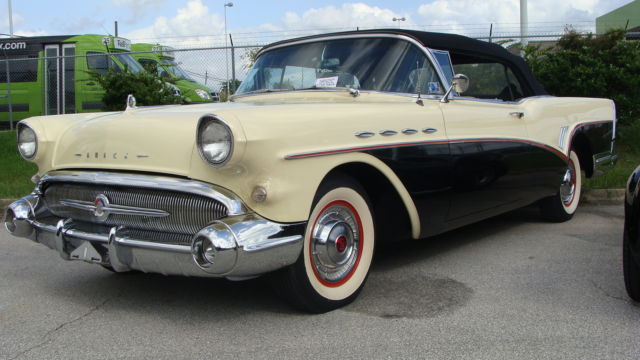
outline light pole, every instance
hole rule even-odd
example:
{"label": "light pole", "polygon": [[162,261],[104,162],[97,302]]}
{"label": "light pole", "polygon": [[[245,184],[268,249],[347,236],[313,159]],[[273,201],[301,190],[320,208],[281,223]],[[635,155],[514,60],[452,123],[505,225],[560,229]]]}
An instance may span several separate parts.
{"label": "light pole", "polygon": [[8,4],[9,20],[10,33],[10,37],[13,37],[13,29],[12,10],[12,4],[11,0],[8,0]]}
{"label": "light pole", "polygon": [[229,60],[228,56],[227,31],[227,17],[226,15],[227,11],[227,7],[233,7],[233,2],[229,2],[224,4],[224,28],[225,46],[226,68],[226,74],[227,90],[226,88],[227,101],[229,101],[230,90],[229,79]]}
{"label": "light pole", "polygon": [[520,16],[521,38],[521,43],[523,50],[521,50],[521,56],[524,52],[524,48],[528,45],[528,7],[527,0],[520,0]]}

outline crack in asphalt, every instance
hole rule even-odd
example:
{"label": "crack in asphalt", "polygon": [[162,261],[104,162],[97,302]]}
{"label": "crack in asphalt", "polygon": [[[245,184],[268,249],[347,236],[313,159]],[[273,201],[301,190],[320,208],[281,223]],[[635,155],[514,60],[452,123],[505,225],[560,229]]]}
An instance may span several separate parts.
{"label": "crack in asphalt", "polygon": [[600,291],[606,296],[611,298],[614,299],[622,301],[626,303],[629,301],[625,298],[614,296],[610,294],[595,282],[594,280],[590,280],[590,281],[595,288]]}
{"label": "crack in asphalt", "polygon": [[58,326],[54,329],[50,330],[42,336],[42,341],[20,352],[14,356],[8,359],[10,360],[14,360],[21,357],[26,354],[36,349],[44,346],[52,342],[54,340],[50,337],[58,331],[74,323],[81,321],[94,313],[102,308],[108,303],[113,300],[119,298],[122,294],[118,294],[114,296],[106,299],[99,304],[90,309],[86,312],[80,316],[76,318],[63,323]]}

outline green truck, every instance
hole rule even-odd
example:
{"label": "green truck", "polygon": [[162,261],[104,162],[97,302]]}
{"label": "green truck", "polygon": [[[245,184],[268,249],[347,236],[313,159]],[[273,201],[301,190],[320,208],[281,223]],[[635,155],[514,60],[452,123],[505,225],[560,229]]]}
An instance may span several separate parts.
{"label": "green truck", "polygon": [[102,106],[101,99],[104,91],[98,83],[90,77],[89,72],[94,71],[103,74],[109,70],[139,72],[145,69],[128,54],[131,50],[131,40],[118,37],[99,35],[78,35],[74,36],[55,36],[8,38],[0,39],[0,129],[9,128],[9,119],[16,121],[32,116],[99,111]]}
{"label": "green truck", "polygon": [[175,61],[174,49],[170,47],[157,44],[141,43],[136,43],[131,46],[131,55],[142,66],[149,71],[157,72],[163,79],[174,84],[180,91],[186,103],[193,103],[219,101],[219,95],[207,87],[199,83]]}

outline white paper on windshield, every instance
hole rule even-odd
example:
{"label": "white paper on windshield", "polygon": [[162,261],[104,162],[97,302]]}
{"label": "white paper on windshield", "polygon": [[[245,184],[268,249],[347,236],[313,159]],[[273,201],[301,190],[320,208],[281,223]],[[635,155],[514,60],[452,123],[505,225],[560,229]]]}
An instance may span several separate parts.
{"label": "white paper on windshield", "polygon": [[316,79],[315,86],[321,88],[333,88],[337,87],[338,78],[340,77],[336,76],[335,77],[331,77],[321,78]]}

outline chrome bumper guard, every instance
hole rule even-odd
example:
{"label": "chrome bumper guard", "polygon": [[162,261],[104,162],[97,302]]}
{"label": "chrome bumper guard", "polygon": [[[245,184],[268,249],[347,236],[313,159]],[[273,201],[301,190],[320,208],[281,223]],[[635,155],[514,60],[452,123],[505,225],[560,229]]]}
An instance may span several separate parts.
{"label": "chrome bumper guard", "polygon": [[302,241],[306,223],[282,224],[266,220],[254,214],[232,216],[215,221],[201,230],[192,238],[190,246],[149,241],[128,237],[123,227],[111,227],[108,232],[85,231],[70,219],[53,219],[37,194],[31,194],[9,205],[5,211],[3,222],[6,230],[14,236],[27,238],[57,251],[64,260],[80,260],[112,267],[117,272],[135,270],[172,275],[219,277],[234,279],[249,278],[293,264],[298,258],[304,245]]}

